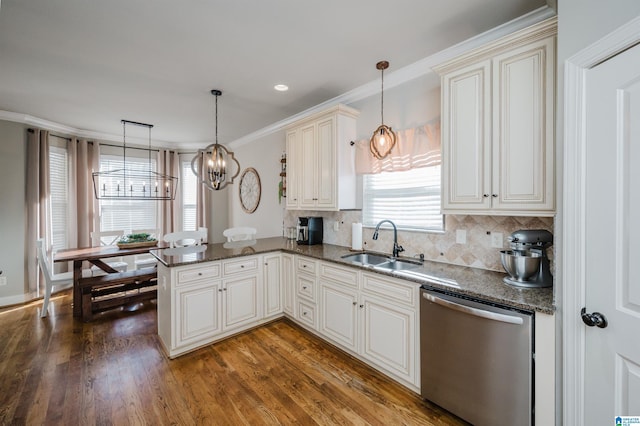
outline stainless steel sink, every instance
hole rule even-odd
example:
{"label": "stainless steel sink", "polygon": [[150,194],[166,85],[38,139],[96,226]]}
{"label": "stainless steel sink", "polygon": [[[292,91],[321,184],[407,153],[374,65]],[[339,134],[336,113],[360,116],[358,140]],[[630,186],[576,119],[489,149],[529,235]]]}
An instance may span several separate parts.
{"label": "stainless steel sink", "polygon": [[345,260],[359,265],[368,266],[376,266],[383,263],[388,262],[392,259],[387,256],[378,254],[370,253],[358,253],[348,254],[341,257]]}
{"label": "stainless steel sink", "polygon": [[365,252],[363,253],[348,254],[341,257],[343,259],[359,265],[372,267],[388,271],[409,271],[417,269],[422,266],[422,262],[405,259],[398,259],[385,255]]}
{"label": "stainless steel sink", "polygon": [[409,271],[414,270],[419,268],[423,265],[419,262],[400,259],[390,259],[390,260],[381,264],[375,265],[376,268],[393,271]]}

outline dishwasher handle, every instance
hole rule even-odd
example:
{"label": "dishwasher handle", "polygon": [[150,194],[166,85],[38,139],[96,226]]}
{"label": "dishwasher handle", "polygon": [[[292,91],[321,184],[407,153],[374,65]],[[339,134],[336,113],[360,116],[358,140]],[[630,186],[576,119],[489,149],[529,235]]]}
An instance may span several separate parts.
{"label": "dishwasher handle", "polygon": [[490,320],[519,325],[524,323],[522,318],[518,316],[514,316],[492,312],[463,305],[440,298],[428,293],[423,292],[423,297],[432,302],[447,308]]}

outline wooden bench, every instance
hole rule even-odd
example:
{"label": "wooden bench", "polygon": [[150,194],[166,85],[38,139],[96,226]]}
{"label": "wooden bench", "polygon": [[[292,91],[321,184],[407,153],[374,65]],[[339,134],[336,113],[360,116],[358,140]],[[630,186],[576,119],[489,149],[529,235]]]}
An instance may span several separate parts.
{"label": "wooden bench", "polygon": [[157,298],[157,289],[153,288],[157,283],[157,272],[155,267],[90,277],[79,279],[79,285],[81,297],[82,318],[84,322],[93,320],[93,314],[124,305]]}

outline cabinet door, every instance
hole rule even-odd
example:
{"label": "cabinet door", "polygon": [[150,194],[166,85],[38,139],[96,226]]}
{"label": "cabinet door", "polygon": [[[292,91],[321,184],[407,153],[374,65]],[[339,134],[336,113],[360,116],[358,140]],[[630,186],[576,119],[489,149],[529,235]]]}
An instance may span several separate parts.
{"label": "cabinet door", "polygon": [[554,108],[555,38],[551,37],[493,57],[493,129],[494,133],[493,160],[493,209],[505,210],[536,211],[554,209]]}
{"label": "cabinet door", "polygon": [[233,279],[223,281],[222,293],[224,294],[224,330],[235,328],[261,319],[261,301],[259,296],[263,293],[259,292],[258,277],[256,275]]}
{"label": "cabinet door", "polygon": [[220,296],[221,282],[207,282],[209,283],[180,287],[175,290],[175,297],[174,301],[176,310],[175,321],[175,341],[171,343],[174,349],[192,343],[205,340],[221,332],[220,313]]}
{"label": "cabinet door", "polygon": [[299,133],[300,141],[299,145],[300,151],[300,160],[301,168],[298,175],[300,188],[299,203],[299,208],[310,208],[316,206],[318,197],[317,192],[317,172],[318,158],[316,146],[316,124],[310,124],[300,129]]}
{"label": "cabinet door", "polygon": [[282,262],[281,277],[283,292],[283,308],[284,312],[294,317],[295,317],[295,304],[294,269],[294,258],[292,254],[282,253]]}
{"label": "cabinet door", "polygon": [[264,263],[263,285],[264,293],[264,316],[268,317],[282,313],[281,269],[281,254],[276,254],[274,255],[265,255],[263,259]]}
{"label": "cabinet door", "polygon": [[442,80],[442,107],[443,209],[483,210],[490,207],[491,199],[491,97],[491,64],[489,60],[465,67],[444,76]]}
{"label": "cabinet door", "polygon": [[316,194],[317,199],[316,202],[317,207],[323,209],[331,209],[336,208],[337,204],[336,200],[337,188],[336,152],[335,129],[335,117],[329,117],[318,122],[316,132],[317,167]]}
{"label": "cabinet door", "polygon": [[357,351],[357,320],[358,316],[357,297],[357,292],[339,285],[332,285],[326,282],[321,282],[320,287],[320,299],[319,303],[320,311],[320,320],[319,331],[334,342],[352,351]]}
{"label": "cabinet door", "polygon": [[300,152],[298,144],[299,140],[298,131],[293,130],[286,133],[287,169],[287,183],[286,206],[289,209],[294,209],[298,207],[299,199],[299,193],[300,181],[299,177],[300,169]]}
{"label": "cabinet door", "polygon": [[415,335],[416,325],[416,310],[400,306],[390,302],[363,294],[361,298],[361,302],[363,313],[362,324],[360,328],[362,330],[361,355],[373,364],[413,384],[417,384],[416,369],[416,339]]}

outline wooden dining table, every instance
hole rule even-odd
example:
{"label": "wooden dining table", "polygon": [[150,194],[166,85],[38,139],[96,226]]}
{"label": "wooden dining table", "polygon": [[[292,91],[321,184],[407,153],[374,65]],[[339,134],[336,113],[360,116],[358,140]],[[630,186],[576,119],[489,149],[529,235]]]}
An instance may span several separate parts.
{"label": "wooden dining table", "polygon": [[109,258],[143,254],[148,253],[152,250],[165,248],[169,245],[163,241],[154,246],[138,247],[125,247],[121,248],[116,245],[94,247],[63,249],[56,252],[53,258],[53,262],[73,262],[73,316],[82,316],[82,307],[80,287],[80,281],[82,278],[82,265],[86,261],[96,266],[108,274],[115,274],[119,272],[107,264],[104,260]]}

